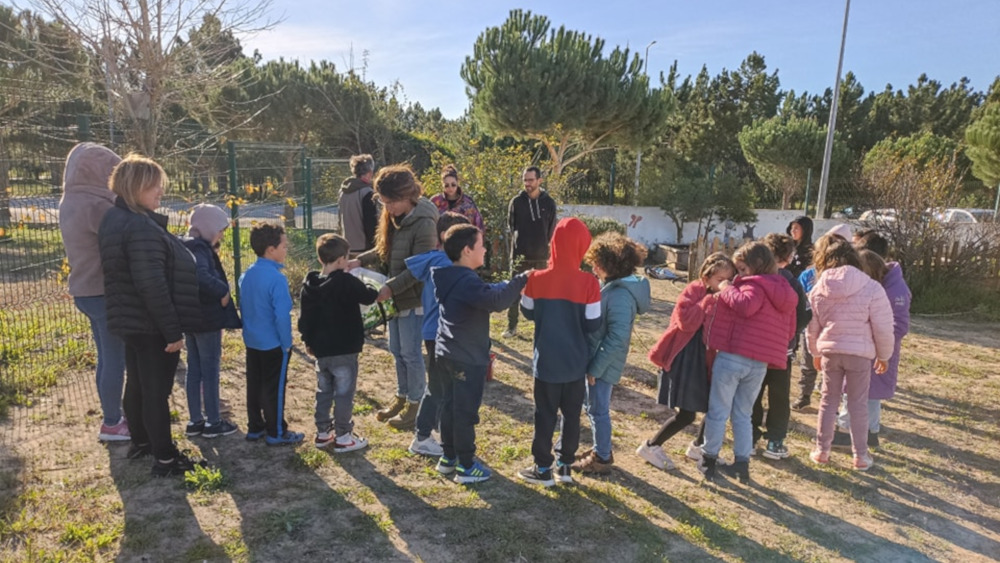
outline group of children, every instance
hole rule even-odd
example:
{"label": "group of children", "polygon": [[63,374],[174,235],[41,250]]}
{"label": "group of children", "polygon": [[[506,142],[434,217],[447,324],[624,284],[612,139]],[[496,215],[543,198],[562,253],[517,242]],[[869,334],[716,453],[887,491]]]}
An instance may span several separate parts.
{"label": "group of children", "polygon": [[[849,226],[839,225],[811,244],[812,221],[802,216],[788,225],[788,235],[772,234],[738,248],[731,259],[720,252],[707,257],[697,278],[681,292],[667,329],[648,356],[661,370],[658,402],[678,410],[654,436],[638,445],[637,454],[655,467],[669,469],[675,467],[661,445],[693,421],[697,412],[707,412],[697,437],[687,449],[687,456],[698,461],[705,478],[712,481],[720,469],[743,482],[749,482],[749,460],[762,436],[767,441],[762,456],[780,461],[790,455],[785,443],[791,409],[808,406],[816,373],[803,370],[803,394],[790,406],[791,367],[800,333],[809,367],[823,374],[815,447],[809,457],[817,464],[828,464],[831,447],[852,447],[854,468],[865,472],[873,463],[868,447],[877,447],[881,401],[894,395],[901,340],[908,330],[910,297],[897,262],[885,262],[889,243],[873,230],[852,235]],[[734,463],[723,465],[717,461],[727,419],[732,422]],[[835,422],[850,433],[834,430]],[[768,409],[762,408],[766,392]]]}
{"label": "group of children", "polygon": [[[866,470],[873,465],[868,446],[877,447],[881,400],[893,396],[901,340],[908,328],[909,294],[897,263],[883,261],[889,246],[877,232],[861,232],[850,243],[850,229],[841,225],[811,244],[811,223],[799,218],[789,226],[788,235],[772,234],[741,246],[732,257],[713,253],[678,299],[665,332],[648,356],[661,370],[658,401],[677,411],[635,453],[660,470],[675,467],[662,444],[693,422],[697,412],[706,413],[697,437],[687,449],[687,456],[697,460],[706,479],[713,480],[719,470],[749,482],[749,460],[761,438],[766,438],[763,456],[780,460],[790,455],[784,443],[790,418],[791,365],[801,336],[812,367],[824,373],[813,462],[827,464],[831,447],[852,446],[855,469]],[[610,410],[612,391],[624,372],[635,316],[650,309],[650,283],[634,273],[646,257],[645,248],[620,234],[603,234],[592,241],[587,227],[577,218],[561,219],[554,231],[548,268],[522,273],[505,282],[488,284],[475,272],[486,260],[482,231],[462,216],[448,211],[437,220],[438,248],[407,258],[405,267],[422,283],[423,337],[427,354],[427,386],[419,406],[410,452],[439,458],[436,470],[464,484],[488,480],[492,471],[476,457],[476,431],[490,359],[489,316],[519,302],[523,314],[535,323],[532,369],[534,408],[533,465],[517,473],[522,480],[544,486],[573,481],[573,471],[606,475],[614,464]],[[309,272],[302,285],[298,331],[316,366],[315,446],[339,453],[363,449],[368,441],[355,434],[351,415],[365,333],[359,306],[375,303],[380,293],[350,273],[350,244],[339,235],[325,234],[315,244],[322,270]],[[283,414],[285,380],[292,341],[291,296],[282,269],[288,245],[282,226],[261,223],[252,229],[249,243],[259,258],[239,279],[246,356],[248,439],[275,445],[301,443],[305,434],[289,430]],[[209,206],[192,215],[192,242],[203,281],[204,306],[217,312],[210,336],[189,334],[188,348],[218,361],[216,342],[220,329],[239,326],[218,257],[205,251],[218,242],[228,222]],[[233,433],[237,427],[218,415],[218,378],[200,376],[197,360],[187,382],[191,419],[187,434],[211,437]],[[593,447],[578,457],[581,412],[585,409],[592,425]],[[718,463],[727,420],[732,422],[734,463]],[[206,416],[201,415],[200,395],[204,395]],[[835,423],[851,432],[834,431]],[[439,429],[440,444],[431,436]]]}

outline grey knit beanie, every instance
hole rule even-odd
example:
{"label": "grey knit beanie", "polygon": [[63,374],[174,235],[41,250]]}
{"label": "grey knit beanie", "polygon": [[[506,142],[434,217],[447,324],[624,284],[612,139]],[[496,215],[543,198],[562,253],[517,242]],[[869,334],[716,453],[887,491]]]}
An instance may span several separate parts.
{"label": "grey knit beanie", "polygon": [[217,206],[209,204],[199,204],[193,208],[190,216],[189,223],[188,236],[195,238],[201,238],[210,242],[214,239],[217,234],[229,226],[229,216],[224,210]]}

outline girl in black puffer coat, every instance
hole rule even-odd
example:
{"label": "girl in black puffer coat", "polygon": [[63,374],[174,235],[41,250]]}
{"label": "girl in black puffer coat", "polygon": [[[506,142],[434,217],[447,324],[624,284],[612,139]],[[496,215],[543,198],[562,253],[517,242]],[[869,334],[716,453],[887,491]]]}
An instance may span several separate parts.
{"label": "girl in black puffer coat", "polygon": [[178,451],[172,441],[170,430],[169,400],[180,350],[183,346],[183,332],[195,329],[202,322],[194,258],[178,238],[167,232],[167,217],[156,213],[167,180],[162,168],[152,160],[136,155],[128,155],[113,171],[109,185],[117,197],[114,206],[104,215],[98,234],[105,290],[109,330],[125,340],[127,377],[125,387],[124,406],[132,441],[129,458],[137,458],[151,453],[156,459],[151,470],[154,476],[180,475],[194,467],[194,463]]}

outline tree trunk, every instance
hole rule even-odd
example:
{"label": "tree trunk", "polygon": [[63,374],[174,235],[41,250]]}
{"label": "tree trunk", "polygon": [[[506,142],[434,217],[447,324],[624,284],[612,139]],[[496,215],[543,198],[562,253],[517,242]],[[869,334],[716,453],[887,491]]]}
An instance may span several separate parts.
{"label": "tree trunk", "polygon": [[0,233],[0,237],[4,237],[10,235],[6,231],[10,228],[12,218],[10,210],[10,181],[9,177],[10,163],[7,152],[6,145],[2,136],[0,136],[0,229],[5,232]]}

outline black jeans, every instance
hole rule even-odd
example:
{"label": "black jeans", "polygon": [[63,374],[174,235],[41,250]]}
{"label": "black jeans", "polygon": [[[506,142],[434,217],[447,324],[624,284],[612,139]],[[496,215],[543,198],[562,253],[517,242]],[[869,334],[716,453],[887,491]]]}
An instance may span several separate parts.
{"label": "black jeans", "polygon": [[533,391],[535,407],[534,418],[534,434],[532,444],[532,453],[537,466],[544,469],[552,466],[554,460],[552,439],[557,422],[558,412],[562,411],[563,421],[561,440],[560,461],[567,466],[575,461],[575,455],[579,445],[580,431],[580,416],[586,392],[586,378],[567,383],[551,383],[535,378]]}
{"label": "black jeans", "polygon": [[[517,267],[512,269],[511,274],[511,279],[516,275],[531,269],[543,269],[547,267],[547,260],[529,260],[523,259]],[[516,329],[519,319],[519,314],[520,299],[517,299],[508,310],[508,329],[512,331]],[[517,259],[519,257],[513,257],[512,261]]]}
{"label": "black jeans", "polygon": [[[754,404],[751,417],[754,444],[762,436],[770,440],[780,441],[786,438],[790,416],[790,383],[792,358],[788,356],[785,369],[775,369],[769,368],[766,372],[761,389]],[[766,430],[762,431],[761,427],[765,425],[765,414],[763,406],[763,398],[766,390],[768,400],[768,407],[766,417]]]}
{"label": "black jeans", "polygon": [[439,426],[441,417],[442,379],[435,355],[435,340],[424,340],[425,350],[427,354],[426,366],[427,372],[427,385],[425,393],[421,400],[416,420],[416,436],[420,441],[428,438],[433,430]]}
{"label": "black jeans", "polygon": [[[696,417],[697,412],[679,409],[676,415],[665,422],[658,432],[647,443],[652,446],[661,446],[664,442],[672,437],[692,423]],[[703,443],[704,431],[704,418],[699,426],[699,431],[698,436],[695,441],[699,445]]]}
{"label": "black jeans", "polygon": [[479,422],[479,410],[483,396],[488,365],[477,366],[438,357],[436,363],[440,372],[442,393],[441,398],[441,444],[445,458],[456,459],[464,467],[471,467],[476,450],[475,437],[475,427]]}
{"label": "black jeans", "polygon": [[269,350],[246,349],[247,406],[248,416],[248,434],[266,430],[268,436],[281,437],[287,430],[287,423],[284,419],[284,398],[288,355],[279,347]]}
{"label": "black jeans", "polygon": [[139,446],[148,444],[154,457],[159,460],[167,460],[175,457],[178,453],[171,436],[169,398],[172,391],[175,373],[179,360],[180,352],[168,353],[164,351],[168,343],[160,334],[139,334],[125,336],[125,358],[127,374],[123,403],[133,444]]}

